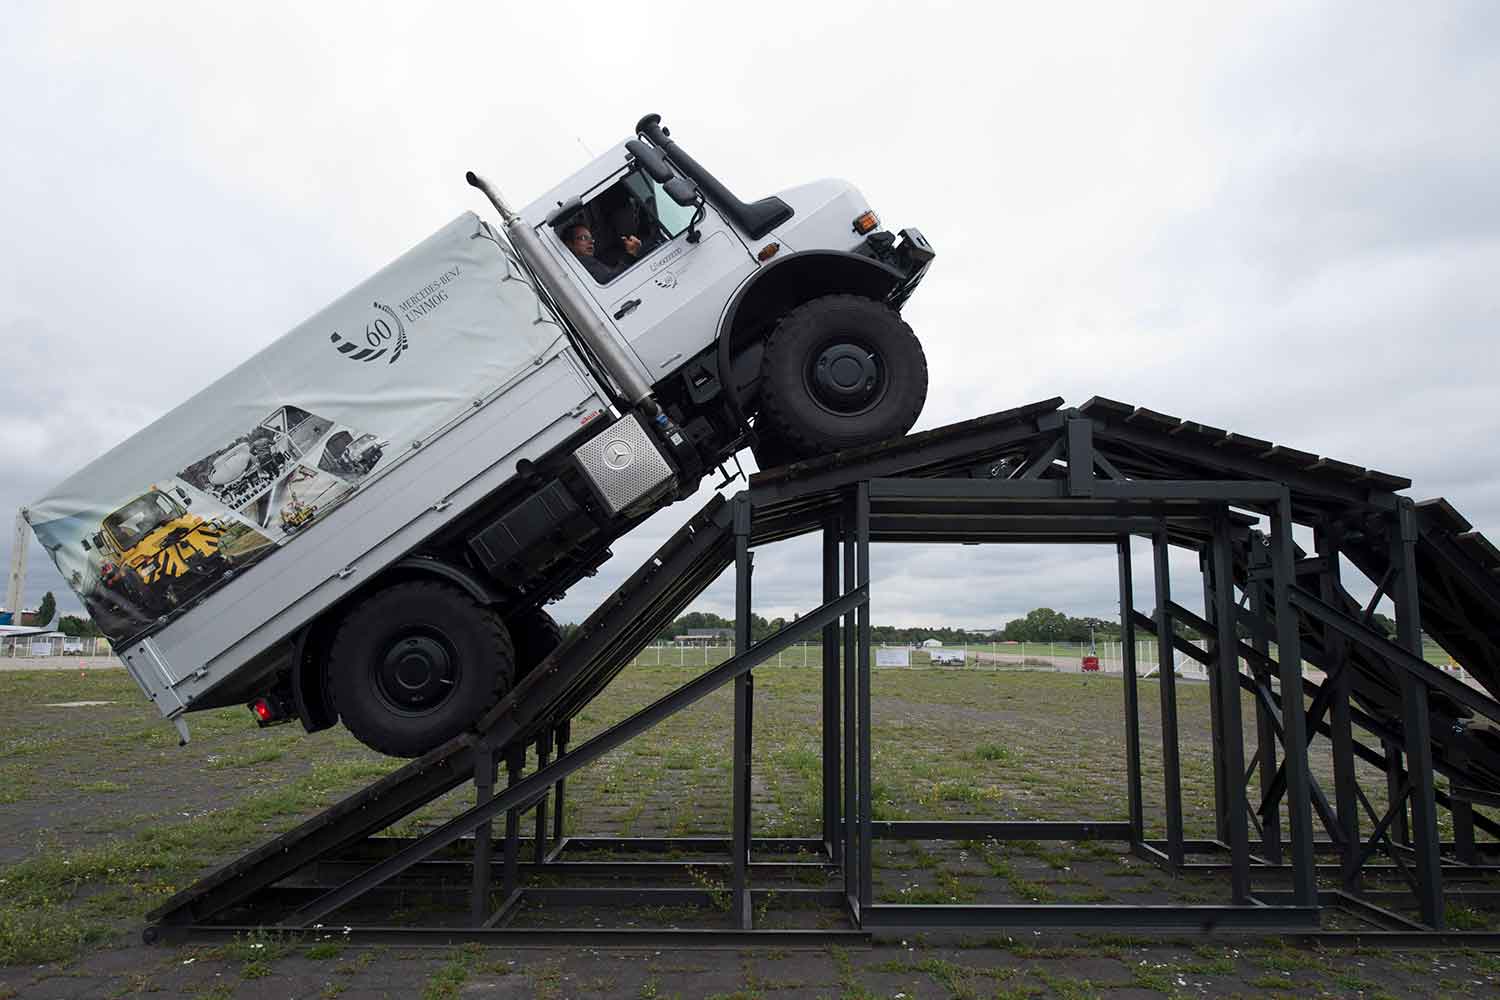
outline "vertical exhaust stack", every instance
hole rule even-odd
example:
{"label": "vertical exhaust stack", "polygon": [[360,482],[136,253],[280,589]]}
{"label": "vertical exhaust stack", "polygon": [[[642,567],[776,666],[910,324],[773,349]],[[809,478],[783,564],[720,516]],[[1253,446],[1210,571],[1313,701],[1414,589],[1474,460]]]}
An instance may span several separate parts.
{"label": "vertical exhaust stack", "polygon": [[467,182],[485,194],[502,218],[507,236],[524,262],[620,388],[631,405],[642,406],[653,420],[659,416],[660,410],[652,397],[652,389],[618,340],[593,310],[570,279],[542,246],[537,235],[484,179],[471,171],[465,174]]}

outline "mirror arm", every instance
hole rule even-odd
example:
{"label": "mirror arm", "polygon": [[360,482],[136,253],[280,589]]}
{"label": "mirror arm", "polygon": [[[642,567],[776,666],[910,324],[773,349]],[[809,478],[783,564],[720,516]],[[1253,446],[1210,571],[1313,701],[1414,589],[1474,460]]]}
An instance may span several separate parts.
{"label": "mirror arm", "polygon": [[690,220],[686,240],[690,244],[697,244],[701,239],[701,233],[697,228],[706,216],[704,199],[700,196],[696,202],[694,214]]}

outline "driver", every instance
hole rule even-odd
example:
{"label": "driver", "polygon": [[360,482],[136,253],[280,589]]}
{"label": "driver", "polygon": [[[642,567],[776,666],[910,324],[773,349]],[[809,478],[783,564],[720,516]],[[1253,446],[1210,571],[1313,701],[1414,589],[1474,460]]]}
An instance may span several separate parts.
{"label": "driver", "polygon": [[641,241],[636,236],[622,236],[621,242],[625,252],[631,259],[622,263],[620,267],[612,267],[596,257],[594,237],[585,223],[574,223],[565,229],[563,235],[564,242],[598,283],[605,284],[629,267],[640,254],[642,247]]}

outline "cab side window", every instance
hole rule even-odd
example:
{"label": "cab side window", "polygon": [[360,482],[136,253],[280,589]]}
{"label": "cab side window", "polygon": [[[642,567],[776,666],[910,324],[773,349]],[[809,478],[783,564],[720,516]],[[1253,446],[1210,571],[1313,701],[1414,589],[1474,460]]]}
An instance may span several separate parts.
{"label": "cab side window", "polygon": [[674,238],[688,228],[694,210],[682,208],[665,195],[657,184],[640,171],[632,171],[585,202],[581,208],[556,224],[555,230],[560,241],[574,254],[598,284],[608,284],[632,268],[658,247]]}

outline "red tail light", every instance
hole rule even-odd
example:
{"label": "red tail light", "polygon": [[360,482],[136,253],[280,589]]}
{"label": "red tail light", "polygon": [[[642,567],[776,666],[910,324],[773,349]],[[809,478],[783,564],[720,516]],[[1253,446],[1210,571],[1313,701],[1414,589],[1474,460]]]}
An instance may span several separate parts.
{"label": "red tail light", "polygon": [[291,721],[295,714],[289,697],[280,691],[273,690],[266,695],[256,698],[247,704],[256,719],[258,726],[265,727],[278,725]]}

